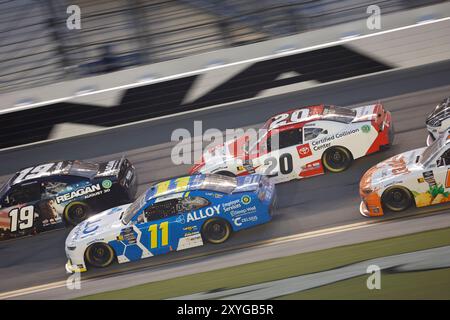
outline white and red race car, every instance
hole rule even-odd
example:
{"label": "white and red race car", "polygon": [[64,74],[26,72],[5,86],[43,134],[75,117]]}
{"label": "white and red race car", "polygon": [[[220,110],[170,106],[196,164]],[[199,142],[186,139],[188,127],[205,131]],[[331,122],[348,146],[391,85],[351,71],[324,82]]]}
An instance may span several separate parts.
{"label": "white and red race car", "polygon": [[405,210],[414,204],[417,208],[441,203],[450,202],[450,129],[445,134],[441,134],[430,146],[405,152],[381,162],[367,171],[363,176],[360,182],[360,194],[361,198],[360,211],[363,216],[380,216],[384,214],[384,209],[396,212]]}
{"label": "white and red race car", "polygon": [[294,109],[271,117],[262,128],[265,133],[259,137],[253,144],[249,143],[247,134],[210,149],[203,153],[201,161],[193,166],[190,173],[215,173],[233,176],[238,176],[256,172],[271,177],[272,182],[276,183],[318,175],[326,171],[335,172],[342,172],[350,166],[353,160],[375,152],[392,143],[394,133],[391,121],[391,115],[380,103],[352,109],[348,108],[326,105],[318,105]]}

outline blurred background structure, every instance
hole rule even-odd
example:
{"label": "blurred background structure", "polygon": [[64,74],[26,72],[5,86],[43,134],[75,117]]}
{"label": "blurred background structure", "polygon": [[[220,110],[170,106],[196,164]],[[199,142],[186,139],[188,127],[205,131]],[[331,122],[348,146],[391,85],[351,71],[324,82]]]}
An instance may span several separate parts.
{"label": "blurred background structure", "polygon": [[[403,10],[446,1],[439,0],[233,0],[8,0],[0,0],[0,93],[35,87],[51,83],[114,71],[139,65],[164,61],[204,52],[257,42],[360,19],[367,18],[366,7],[373,4],[379,5],[385,13]],[[66,23],[68,16],[67,9],[68,5],[78,5],[81,9],[81,30],[68,30]]]}

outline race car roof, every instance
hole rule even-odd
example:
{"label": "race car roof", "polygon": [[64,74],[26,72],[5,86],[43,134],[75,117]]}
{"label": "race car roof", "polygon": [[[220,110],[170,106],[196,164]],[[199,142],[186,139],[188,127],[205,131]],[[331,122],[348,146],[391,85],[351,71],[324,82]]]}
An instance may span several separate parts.
{"label": "race car roof", "polygon": [[439,103],[430,115],[428,116],[426,120],[426,124],[430,126],[437,127],[441,125],[442,121],[450,117],[450,96]]}
{"label": "race car roof", "polygon": [[57,175],[68,175],[82,177],[86,178],[90,178],[96,175],[98,171],[99,166],[95,163],[77,160],[64,160],[66,161],[55,162],[37,165],[37,166],[25,168],[18,172],[14,175],[11,181],[11,185],[13,185],[24,182],[45,177],[49,177]]}
{"label": "race car roof", "polygon": [[211,174],[197,174],[199,175],[186,176],[163,181],[157,183],[148,190],[146,196],[147,201],[151,199],[187,191],[200,190],[208,190],[226,193],[231,193],[237,186],[237,179],[233,177],[229,177],[221,175]]}
{"label": "race car roof", "polygon": [[330,105],[315,105],[313,106],[308,106],[290,110],[273,116],[265,122],[264,128],[273,129],[288,125],[295,123],[304,123],[316,120],[327,120],[350,123],[356,115],[356,111],[348,108]]}

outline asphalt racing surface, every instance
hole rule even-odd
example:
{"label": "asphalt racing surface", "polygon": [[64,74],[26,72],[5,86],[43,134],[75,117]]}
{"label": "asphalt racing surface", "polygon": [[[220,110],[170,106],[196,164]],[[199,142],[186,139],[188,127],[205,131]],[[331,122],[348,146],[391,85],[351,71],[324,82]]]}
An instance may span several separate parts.
{"label": "asphalt racing surface", "polygon": [[[424,146],[426,137],[425,118],[439,101],[450,94],[450,61],[423,67],[379,74],[374,76],[326,85],[293,93],[259,99],[134,125],[85,136],[12,150],[0,152],[0,181],[4,181],[8,176],[20,168],[42,162],[63,159],[109,159],[125,154],[136,166],[140,182],[139,193],[143,191],[150,182],[168,177],[185,174],[190,165],[174,166],[170,158],[171,148],[176,143],[170,142],[172,130],[179,128],[185,128],[192,131],[194,120],[203,120],[203,130],[210,128],[220,129],[256,126],[274,114],[298,106],[323,103],[351,106],[362,105],[381,100],[387,110],[392,112],[396,133],[394,144],[391,149],[355,161],[350,169],[341,174],[328,174],[299,181],[288,182],[277,186],[279,209],[272,222],[234,235],[227,243],[218,246],[208,245],[202,247],[155,257],[134,263],[115,265],[110,268],[90,271],[84,277],[95,277],[169,263],[205,253],[212,253],[243,246],[259,241],[368,220],[359,214],[359,203],[358,186],[361,175],[374,164],[400,152]],[[66,279],[64,245],[67,230],[58,230],[22,239],[0,242],[0,293]],[[397,216],[407,215],[418,210],[412,210]],[[381,219],[393,218],[392,213]]]}

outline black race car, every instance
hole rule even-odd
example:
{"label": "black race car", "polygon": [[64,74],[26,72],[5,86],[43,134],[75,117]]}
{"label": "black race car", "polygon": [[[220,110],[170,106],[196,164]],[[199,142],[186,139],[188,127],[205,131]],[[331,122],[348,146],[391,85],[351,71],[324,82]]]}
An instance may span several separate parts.
{"label": "black race car", "polygon": [[73,226],[79,223],[91,215],[113,207],[133,201],[137,190],[137,179],[134,166],[124,157],[119,160],[97,163],[75,160],[64,161],[42,164],[19,171],[6,182],[0,190],[0,240],[25,236],[64,226]]}

